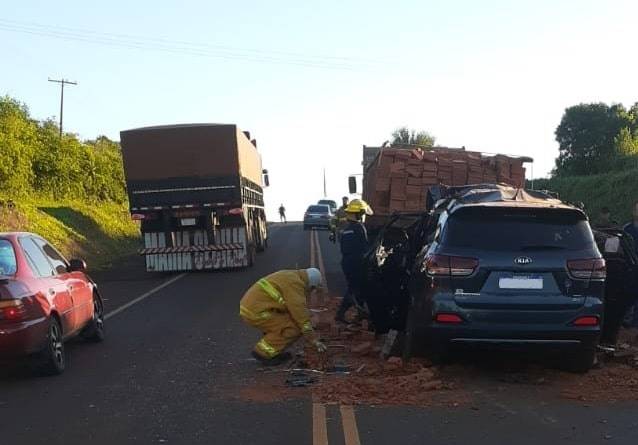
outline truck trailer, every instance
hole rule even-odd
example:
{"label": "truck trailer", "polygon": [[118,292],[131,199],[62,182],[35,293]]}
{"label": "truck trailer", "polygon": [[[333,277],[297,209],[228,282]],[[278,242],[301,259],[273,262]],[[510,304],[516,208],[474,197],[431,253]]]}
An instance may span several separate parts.
{"label": "truck trailer", "polygon": [[267,248],[267,229],[262,186],[268,186],[267,170],[263,170],[255,139],[251,140],[250,133],[241,131],[235,124],[186,124],[147,127],[128,130],[120,132],[124,167],[131,217],[140,222],[142,245],[139,253],[145,257],[147,271],[154,272],[226,269],[253,266],[257,252]]}

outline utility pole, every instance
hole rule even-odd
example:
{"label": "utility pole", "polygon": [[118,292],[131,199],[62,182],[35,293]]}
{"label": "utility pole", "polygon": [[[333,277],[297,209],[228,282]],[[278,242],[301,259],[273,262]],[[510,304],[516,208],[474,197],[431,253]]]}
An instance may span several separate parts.
{"label": "utility pole", "polygon": [[64,88],[66,84],[73,85],[77,85],[77,82],[69,81],[65,79],[50,79],[49,77],[48,81],[50,82],[59,83],[61,86],[60,112],[60,116],[59,133],[60,139],[62,138],[63,130],[63,115],[64,93]]}
{"label": "utility pole", "polygon": [[328,197],[327,196],[326,181],[326,171],[324,167],[323,172],[323,188],[324,198]]}

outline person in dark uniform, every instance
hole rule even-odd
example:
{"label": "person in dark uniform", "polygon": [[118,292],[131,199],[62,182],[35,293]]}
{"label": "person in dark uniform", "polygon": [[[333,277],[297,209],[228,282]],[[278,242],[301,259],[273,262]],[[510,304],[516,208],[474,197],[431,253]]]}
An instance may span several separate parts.
{"label": "person in dark uniform", "polygon": [[345,210],[348,222],[341,232],[340,239],[340,248],[342,256],[341,266],[347,282],[348,287],[334,320],[346,323],[345,316],[346,311],[355,305],[362,305],[361,296],[361,292],[363,273],[363,258],[365,253],[368,248],[368,241],[367,232],[363,223],[365,216],[372,214],[372,210],[363,200],[355,199],[350,202]]}
{"label": "person in dark uniform", "polygon": [[[638,201],[634,203],[632,211],[632,221],[627,223],[623,228],[624,233],[630,236],[633,243],[634,250],[638,256]],[[626,324],[631,327],[638,327],[638,302],[627,312],[631,312],[628,315]]]}
{"label": "person in dark uniform", "polygon": [[615,348],[623,319],[628,310],[635,304],[638,297],[638,260],[632,240],[626,233],[616,229],[603,230],[599,229],[594,232],[597,243],[606,260],[606,270],[604,320],[601,333],[600,344],[610,350]]}
{"label": "person in dark uniform", "polygon": [[609,228],[618,227],[619,223],[611,218],[611,210],[607,207],[602,207],[598,220],[595,225],[596,228]]}

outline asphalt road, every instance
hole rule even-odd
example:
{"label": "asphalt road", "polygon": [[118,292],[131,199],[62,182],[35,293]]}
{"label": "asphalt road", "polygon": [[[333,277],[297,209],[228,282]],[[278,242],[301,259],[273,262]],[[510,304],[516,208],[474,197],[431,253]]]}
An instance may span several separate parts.
{"label": "asphalt road", "polygon": [[318,233],[319,245],[311,249],[310,232],[304,232],[299,224],[273,225],[268,251],[259,255],[255,268],[233,272],[150,275],[143,271],[141,261],[126,261],[110,272],[95,275],[106,298],[108,339],[100,345],[74,341],[67,346],[69,364],[64,376],[40,377],[18,370],[5,370],[0,376],[0,444],[129,444],[319,444],[497,444],[501,443],[536,444],[540,442],[586,444],[611,443],[638,444],[638,403],[588,404],[545,398],[541,390],[514,386],[503,392],[473,391],[472,403],[451,407],[420,408],[357,406],[324,406],[313,402],[310,390],[291,391],[284,400],[268,396],[268,379],[280,377],[257,372],[257,364],[248,354],[259,335],[238,320],[238,301],[245,290],[261,276],[278,269],[307,267],[313,262],[325,270],[331,291],[343,290],[337,249],[327,240],[327,232]]}

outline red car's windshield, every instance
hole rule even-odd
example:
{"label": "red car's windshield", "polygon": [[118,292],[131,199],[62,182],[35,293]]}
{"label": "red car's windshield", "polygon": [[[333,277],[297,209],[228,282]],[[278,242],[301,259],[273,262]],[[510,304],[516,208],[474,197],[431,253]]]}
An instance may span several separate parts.
{"label": "red car's windshield", "polygon": [[17,265],[15,253],[12,244],[8,240],[0,239],[0,275],[14,275],[17,269]]}

